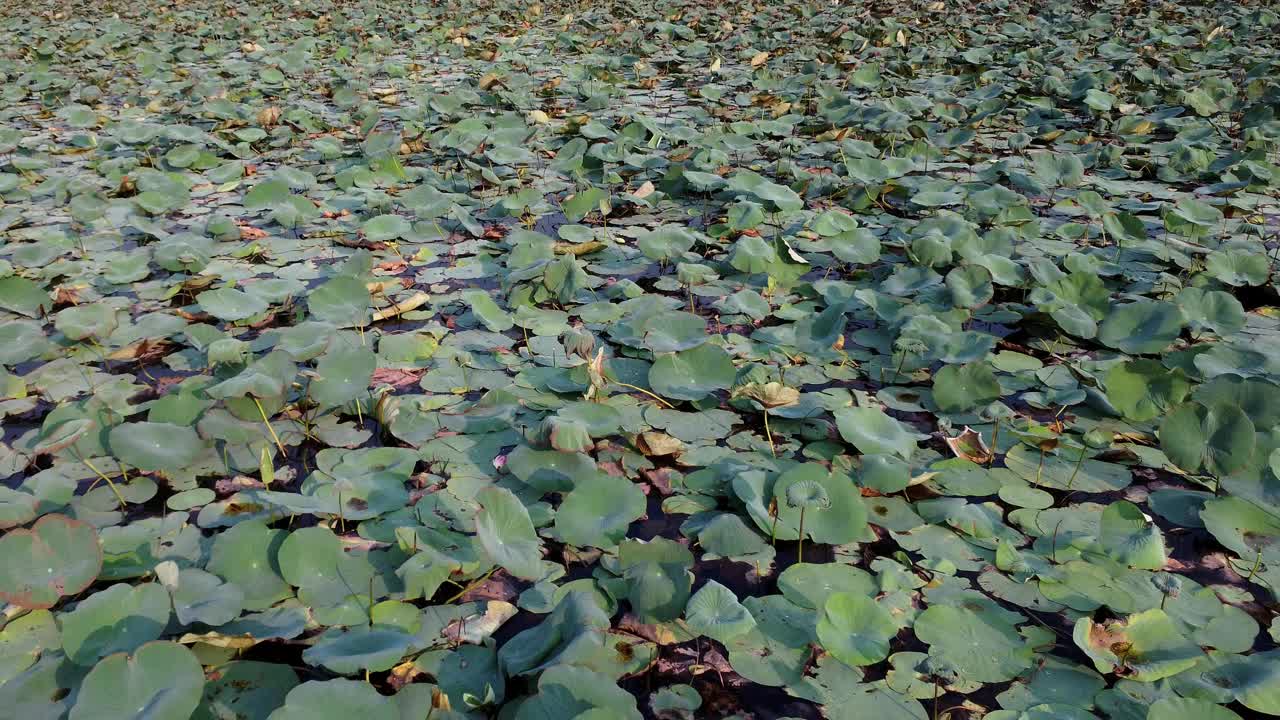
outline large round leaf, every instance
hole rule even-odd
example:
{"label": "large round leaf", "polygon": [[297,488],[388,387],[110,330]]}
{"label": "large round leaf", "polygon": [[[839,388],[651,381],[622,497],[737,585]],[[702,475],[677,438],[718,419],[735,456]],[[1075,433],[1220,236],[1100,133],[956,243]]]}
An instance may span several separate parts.
{"label": "large round leaf", "polygon": [[680,225],[663,225],[639,237],[637,241],[637,246],[646,257],[652,260],[666,261],[681,257],[685,252],[691,249],[696,239],[694,235],[686,228]]}
{"label": "large round leaf", "polygon": [[753,629],[756,624],[752,615],[738,600],[732,591],[712,579],[690,598],[685,614],[687,623],[693,631],[721,642],[727,642]]}
{"label": "large round leaf", "polygon": [[580,480],[575,488],[566,495],[556,514],[555,529],[564,541],[579,546],[612,547],[624,538],[631,523],[643,515],[646,507],[645,496],[638,485],[623,477],[597,472],[593,476]]}
{"label": "large round leaf", "polygon": [[381,672],[397,664],[410,647],[414,637],[397,630],[360,628],[323,636],[312,646],[303,652],[303,660],[310,665],[322,666],[334,672],[342,674],[353,674],[363,671]]}
{"label": "large round leaf", "polygon": [[1165,547],[1162,531],[1135,505],[1126,501],[1115,501],[1110,504],[1101,516],[1099,541],[1104,551],[1117,561],[1132,567],[1155,570],[1162,568],[1166,561]]}
{"label": "large round leaf", "polygon": [[201,455],[205,448],[204,442],[193,428],[165,423],[139,422],[122,424],[113,428],[108,436],[111,453],[127,465],[147,471],[169,471],[181,469],[191,464]]}
{"label": "large round leaf", "polygon": [[346,275],[340,275],[315,288],[308,297],[308,306],[313,318],[340,327],[364,326],[368,324],[372,314],[370,305],[371,297],[367,286],[357,278]]}
{"label": "large round leaf", "polygon": [[233,322],[249,318],[264,312],[268,307],[268,303],[257,295],[249,294],[234,288],[222,288],[204,292],[197,296],[197,301],[201,309],[218,319],[229,322]]}
{"label": "large round leaf", "polygon": [[965,606],[933,605],[919,615],[914,625],[917,637],[930,646],[929,655],[939,663],[957,670],[962,680],[984,683],[1004,682],[1014,678],[1033,663],[1034,653],[1027,640],[1002,616],[992,612],[980,612]]}
{"label": "large round leaf", "polygon": [[991,368],[987,363],[981,362],[964,365],[949,365],[941,369],[934,377],[933,398],[940,411],[948,413],[959,413],[983,406],[1000,397],[1002,390]]}
{"label": "large round leaf", "polygon": [[278,566],[277,556],[280,546],[289,535],[288,531],[267,528],[262,522],[250,520],[240,523],[219,534],[213,542],[207,569],[239,587],[244,593],[243,604],[247,610],[263,610],[292,594],[290,586],[281,576]]}
{"label": "large round leaf", "polygon": [[717,344],[708,343],[680,352],[660,355],[649,369],[649,384],[654,391],[665,397],[680,400],[698,400],[713,392],[731,387],[735,379],[736,371],[728,353]]}
{"label": "large round leaf", "polygon": [[882,409],[871,407],[852,407],[837,410],[835,414],[838,429],[842,437],[864,454],[890,454],[909,460],[916,448],[917,436],[901,423],[885,414]]}
{"label": "large round leaf", "polygon": [[107,654],[119,652],[131,652],[145,643],[159,638],[167,625],[171,615],[171,600],[168,592],[158,583],[146,583],[135,586],[119,583],[93,594],[78,603],[75,609],[60,616],[64,650],[71,661],[81,665],[91,665]]}
{"label": "large round leaf", "polygon": [[1183,326],[1183,317],[1177,306],[1167,302],[1141,300],[1133,303],[1112,306],[1098,329],[1098,338],[1103,344],[1130,354],[1150,354],[1162,352],[1177,338]]}
{"label": "large round leaf", "polygon": [[121,652],[101,660],[85,678],[70,714],[71,720],[118,720],[123,717],[138,720],[188,720],[199,704],[205,679],[202,667],[192,652],[181,645],[170,642],[154,642],[141,646],[131,657]]}
{"label": "large round leaf", "polygon": [[1229,474],[1248,465],[1252,459],[1256,441],[1255,426],[1241,408],[1235,404],[1217,403],[1208,407],[1192,401],[1176,407],[1165,419],[1159,430],[1161,446],[1169,459],[1188,472],[1197,472],[1202,468],[1219,475]]}
{"label": "large round leaf", "polygon": [[287,694],[298,685],[297,673],[286,664],[254,661],[234,661],[218,668],[205,685],[202,701],[193,716],[193,720],[265,720],[275,709],[284,705]]}
{"label": "large round leaf", "polygon": [[63,596],[78,594],[92,584],[102,567],[103,554],[96,531],[89,524],[61,515],[44,515],[29,529],[9,530],[0,541],[0,599],[23,608],[50,608]]}
{"label": "large round leaf", "polygon": [[512,492],[504,488],[488,487],[476,494],[476,500],[483,508],[475,516],[476,529],[481,545],[490,557],[515,577],[536,581],[542,575],[541,544],[536,535],[527,509]]}
{"label": "large round leaf", "polygon": [[1113,367],[1105,378],[1107,397],[1114,407],[1132,420],[1145,421],[1161,416],[1171,407],[1183,401],[1190,391],[1190,384],[1182,369],[1169,369],[1157,361],[1148,359],[1140,359],[1127,362]]}
{"label": "large round leaf", "polygon": [[794,540],[800,538],[799,529],[802,508],[788,503],[788,494],[793,487],[810,483],[819,487],[828,501],[822,505],[804,508],[804,532],[806,537],[818,543],[839,544],[849,543],[862,538],[867,530],[867,514],[859,489],[847,475],[829,471],[823,464],[807,463],[795,467],[778,477],[773,486],[773,498],[775,502],[777,522],[765,525],[762,529],[771,532],[779,539]]}
{"label": "large round leaf", "polygon": [[[373,351],[365,347],[353,346],[349,347],[333,347],[318,359],[316,371],[317,376],[308,388],[311,398],[325,408],[337,406],[367,395],[371,379],[378,365],[377,357]],[[366,405],[373,405],[371,400]]]}
{"label": "large round leaf", "polygon": [[269,720],[349,720],[354,717],[363,720],[399,720],[400,715],[393,701],[379,694],[371,684],[360,681],[341,679],[323,681],[310,681],[297,686],[288,693],[285,704],[270,714]]}
{"label": "large round leaf", "polygon": [[841,661],[853,666],[860,666],[874,664],[886,658],[889,652],[889,642],[897,634],[898,626],[889,612],[873,599],[863,594],[837,592],[827,597],[816,629],[818,637],[825,649]]}

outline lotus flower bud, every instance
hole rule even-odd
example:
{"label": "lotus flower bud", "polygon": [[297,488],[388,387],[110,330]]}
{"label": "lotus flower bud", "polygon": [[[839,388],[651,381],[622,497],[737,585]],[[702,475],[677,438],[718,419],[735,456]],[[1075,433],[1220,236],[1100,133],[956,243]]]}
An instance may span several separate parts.
{"label": "lotus flower bud", "polygon": [[588,330],[579,326],[566,331],[562,337],[562,342],[568,355],[577,355],[585,359],[589,359],[596,342],[594,335]]}

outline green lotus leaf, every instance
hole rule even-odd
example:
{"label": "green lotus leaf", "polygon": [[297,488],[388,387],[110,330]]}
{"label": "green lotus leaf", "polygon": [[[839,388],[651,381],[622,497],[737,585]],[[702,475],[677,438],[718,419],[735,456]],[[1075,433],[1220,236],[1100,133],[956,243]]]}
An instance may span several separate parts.
{"label": "green lotus leaf", "polygon": [[515,635],[499,650],[498,659],[503,672],[510,676],[535,673],[558,664],[562,659],[570,657],[584,649],[592,650],[604,647],[610,621],[590,593],[583,591],[567,593],[552,612],[539,624]]}
{"label": "green lotus leaf", "polygon": [[15,320],[0,323],[0,364],[13,365],[41,356],[50,346],[50,342],[44,333],[42,326],[36,322],[24,320]]}
{"label": "green lotus leaf", "polygon": [[400,715],[393,700],[378,693],[371,684],[360,681],[340,679],[322,681],[310,681],[297,686],[288,692],[284,705],[272,712],[268,720],[340,720],[344,718],[359,717],[365,720],[400,720]]}
{"label": "green lotus leaf", "polygon": [[697,534],[698,545],[705,551],[704,557],[711,556],[733,558],[742,558],[760,553],[769,553],[772,549],[765,540],[738,515],[731,513],[720,513],[708,521]]}
{"label": "green lotus leaf", "polygon": [[244,593],[239,586],[224,582],[218,575],[195,568],[183,568],[177,575],[175,586],[170,588],[175,616],[179,623],[186,625],[201,623],[212,626],[222,625],[240,616],[244,603]]}
{"label": "green lotus leaf", "polygon": [[705,343],[707,339],[705,318],[683,312],[671,312],[653,318],[645,327],[642,340],[644,346],[654,352],[677,352],[691,349]]}
{"label": "green lotus leaf", "polygon": [[61,646],[60,632],[52,614],[42,608],[16,618],[6,624],[0,631],[0,686],[20,676],[38,662],[42,654],[53,655]]}
{"label": "green lotus leaf", "polygon": [[900,457],[890,454],[866,454],[862,456],[859,477],[861,484],[884,494],[899,492],[909,485],[911,478],[911,472],[910,467],[906,461]]}
{"label": "green lotus leaf", "polygon": [[412,230],[409,221],[399,215],[384,214],[373,217],[363,223],[361,230],[367,239],[374,242],[381,242],[405,238]]}
{"label": "green lotus leaf", "polygon": [[692,631],[721,642],[727,642],[753,629],[756,624],[752,615],[738,600],[732,591],[712,579],[689,599],[685,612],[686,622]]}
{"label": "green lotus leaf", "polygon": [[514,716],[514,720],[549,720],[553,718],[579,718],[583,720],[603,720],[607,719],[639,720],[643,717],[637,708],[634,696],[617,686],[609,676],[586,668],[564,665],[549,668],[538,680],[538,693],[520,705]]}
{"label": "green lotus leaf", "polygon": [[1003,682],[1017,676],[1033,664],[1034,652],[1012,623],[1001,615],[989,612],[980,612],[965,606],[933,605],[917,616],[914,627],[918,638],[929,645],[929,657],[956,668],[962,680],[986,683]]}
{"label": "green lotus leaf", "polygon": [[950,292],[952,304],[957,307],[970,308],[977,308],[990,302],[994,295],[994,288],[991,272],[980,265],[966,265],[952,270],[945,276],[944,282]]}
{"label": "green lotus leaf", "polygon": [[275,709],[285,705],[287,694],[298,685],[297,674],[288,665],[255,661],[234,661],[219,667],[215,677],[210,678],[205,685],[203,697],[192,720],[265,720]]}
{"label": "green lotus leaf", "polygon": [[618,551],[619,566],[626,585],[626,597],[643,622],[666,622],[674,619],[684,612],[691,590],[692,576],[689,571],[694,565],[693,554],[685,547],[667,538],[656,538],[648,542],[629,540],[620,543]]}
{"label": "green lotus leaf", "polygon": [[854,666],[862,666],[876,663],[888,657],[890,640],[896,635],[899,628],[890,613],[873,599],[863,594],[836,592],[826,597],[816,631],[823,648],[844,663]]}
{"label": "green lotus leaf", "polygon": [[735,671],[753,682],[768,686],[794,685],[802,682],[817,639],[815,631],[816,615],[813,610],[797,606],[780,595],[747,598],[743,602],[756,621],[756,627],[727,644],[730,662]]}
{"label": "green lotus leaf", "polygon": [[527,509],[512,492],[502,488],[492,487],[483,490],[475,496],[482,508],[475,516],[476,531],[480,542],[486,553],[513,576],[534,581],[542,576],[541,544],[536,535]]}
{"label": "green lotus leaf", "polygon": [[258,296],[233,288],[225,287],[200,293],[196,299],[202,310],[218,319],[228,322],[234,322],[247,319],[265,312],[269,306],[267,301]]}
{"label": "green lotus leaf", "polygon": [[885,414],[883,410],[873,407],[853,407],[837,410],[835,414],[836,423],[842,438],[864,454],[882,454],[895,455],[905,460],[909,460],[916,450],[917,436],[901,423]]}
{"label": "green lotus leaf", "polygon": [[1265,253],[1251,251],[1239,248],[1229,248],[1215,251],[1209,254],[1205,261],[1206,270],[1210,276],[1228,285],[1237,287],[1248,286],[1257,286],[1266,283],[1270,275],[1271,266]]}
{"label": "green lotus leaf", "polygon": [[285,531],[272,529],[257,521],[245,521],[219,534],[213,541],[207,569],[242,590],[244,608],[250,610],[262,610],[293,594],[289,585],[281,576],[278,561],[279,548],[289,534]]}
{"label": "green lotus leaf", "polygon": [[1268,509],[1246,499],[1237,497],[1224,497],[1205,501],[1200,516],[1209,532],[1225,547],[1233,551],[1251,563],[1260,557],[1280,558],[1280,519]]}
{"label": "green lotus leaf", "polygon": [[1206,679],[1211,687],[1227,692],[1244,707],[1268,715],[1280,715],[1280,669],[1276,662],[1280,657],[1280,652],[1272,650],[1244,656],[1236,656],[1207,671]]}
{"label": "green lotus leaf", "polygon": [[568,453],[555,450],[539,450],[523,445],[508,453],[505,468],[519,480],[543,492],[565,492],[571,489],[579,482],[594,475],[596,471],[595,461],[588,455],[580,453]]}
{"label": "green lotus leaf", "polygon": [[861,569],[838,563],[825,564],[805,563],[796,563],[787,568],[778,578],[778,588],[788,600],[802,607],[821,610],[828,597],[838,593],[848,593],[873,597],[877,592],[877,587],[871,574]]}
{"label": "green lotus leaf", "polygon": [[121,424],[111,429],[108,439],[111,452],[123,463],[147,471],[175,471],[193,463],[206,449],[205,443],[192,428],[165,423],[138,422]]}
{"label": "green lotus leaf", "polygon": [[590,187],[567,198],[562,205],[566,218],[571,222],[578,222],[592,212],[600,212],[607,215],[610,208],[610,198],[608,192],[600,188]]}
{"label": "green lotus leaf", "polygon": [[1114,366],[1106,375],[1105,384],[1108,399],[1115,408],[1132,420],[1145,421],[1165,415],[1169,409],[1183,401],[1191,391],[1191,385],[1185,374],[1178,368],[1170,370],[1157,361],[1146,359],[1138,359]]}
{"label": "green lotus leaf", "polygon": [[369,322],[372,315],[370,292],[363,281],[348,275],[339,275],[317,287],[308,295],[308,307],[312,317],[316,320],[339,327],[366,326]]}
{"label": "green lotus leaf", "polygon": [[1126,501],[1116,501],[1109,505],[1101,517],[1099,541],[1104,551],[1118,562],[1132,567],[1155,570],[1163,567],[1166,561],[1164,540],[1160,529],[1136,506]]}
{"label": "green lotus leaf", "polygon": [[60,311],[53,317],[56,329],[72,340],[79,341],[88,338],[105,339],[117,328],[116,307],[104,304],[93,304],[71,307]]}
{"label": "green lotus leaf", "polygon": [[501,309],[488,293],[480,290],[467,290],[461,296],[470,306],[472,311],[489,330],[495,332],[503,332],[514,326],[511,315]]}
{"label": "green lotus leaf", "polygon": [[279,179],[272,178],[258,183],[245,194],[244,201],[245,208],[251,210],[270,209],[280,205],[287,201],[290,196],[290,191],[288,183]]}
{"label": "green lotus leaf", "polygon": [[728,179],[727,189],[732,192],[746,194],[753,196],[767,206],[783,212],[797,211],[803,207],[803,199],[789,188],[770,181],[760,174],[747,170],[740,170]]}
{"label": "green lotus leaf", "polygon": [[677,684],[660,688],[651,695],[649,701],[650,706],[654,713],[661,717],[671,718],[675,720],[693,720],[694,714],[702,705],[702,698],[695,688],[686,684]]}
{"label": "green lotus leaf", "polygon": [[1232,335],[1244,327],[1246,320],[1245,310],[1239,300],[1230,293],[1218,290],[1206,291],[1199,288],[1190,287],[1184,289],[1178,294],[1176,302],[1192,332],[1198,334],[1208,330],[1220,336]]}
{"label": "green lotus leaf", "polygon": [[39,317],[43,313],[47,313],[53,308],[53,302],[45,288],[25,278],[14,275],[0,278],[0,307],[13,312],[32,318]]}
{"label": "green lotus leaf", "polygon": [[573,545],[607,548],[615,546],[624,538],[631,523],[643,515],[646,507],[645,496],[640,487],[626,478],[601,472],[579,479],[572,491],[566,494],[558,509],[555,519],[555,530],[562,540]]}
{"label": "green lotus leaf", "polygon": [[1150,720],[1240,720],[1240,715],[1229,709],[1206,700],[1165,697],[1158,700],[1152,704],[1146,718]]}
{"label": "green lotus leaf", "polygon": [[707,343],[684,351],[660,355],[649,369],[649,385],[658,394],[672,399],[696,401],[715,391],[727,389],[733,385],[736,374],[730,355],[718,345]]}
{"label": "green lotus leaf", "polygon": [[144,644],[160,637],[170,619],[171,603],[169,595],[159,583],[146,583],[134,586],[122,583],[113,585],[80,601],[73,610],[61,616],[64,651],[72,662],[87,666],[112,653],[133,651]]}
{"label": "green lotus leaf", "polygon": [[1108,346],[1130,354],[1153,354],[1162,352],[1177,338],[1184,324],[1183,316],[1176,305],[1172,303],[1143,300],[1112,307],[1098,329],[1098,340]]}
{"label": "green lotus leaf", "polygon": [[754,235],[743,235],[735,242],[730,257],[730,266],[744,273],[757,273],[768,272],[778,261],[778,256],[772,244],[762,237]]}
{"label": "green lotus leaf", "polygon": [[54,606],[62,596],[79,594],[94,582],[102,568],[103,552],[94,528],[86,523],[59,514],[41,516],[30,529],[21,528],[9,530],[0,540],[0,555],[6,559],[0,565],[0,599],[22,608],[48,608]]}
{"label": "green lotus leaf", "polygon": [[203,669],[193,653],[182,645],[170,642],[151,642],[137,648],[133,654],[117,653],[98,662],[85,678],[69,716],[75,720],[106,720],[127,717],[143,720],[185,720],[192,715],[200,701],[205,679]]}
{"label": "green lotus leaf", "polygon": [[671,261],[681,257],[692,248],[697,238],[687,229],[683,226],[677,225],[663,225],[637,238],[637,246],[647,258],[657,261]]}
{"label": "green lotus leaf", "polygon": [[322,635],[317,642],[303,652],[303,661],[311,665],[322,666],[339,674],[353,674],[364,670],[378,672],[387,670],[397,664],[409,649],[413,640],[412,636],[397,630],[356,628]]}
{"label": "green lotus leaf", "polygon": [[[841,544],[851,542],[862,537],[867,528],[867,513],[858,488],[848,476],[840,473],[830,472],[819,463],[806,463],[792,468],[774,480],[773,497],[776,503],[776,522],[769,518],[757,519],[757,524],[777,538],[785,540],[799,539],[801,512],[804,508],[804,531],[806,537],[818,543]],[[815,484],[821,491],[801,490],[796,493],[800,498],[825,495],[828,501],[825,507],[820,504],[811,507],[793,506],[788,503],[792,486]]]}
{"label": "green lotus leaf", "polygon": [[373,351],[364,347],[355,346],[351,347],[332,347],[317,360],[316,376],[311,383],[308,391],[311,398],[325,408],[334,407],[355,400],[367,397],[372,377],[378,365],[377,357]]}
{"label": "green lotus leaf", "polygon": [[963,412],[977,407],[986,405],[1000,397],[1002,392],[999,384],[990,366],[986,363],[972,363],[964,365],[947,365],[936,374],[934,379],[933,398],[939,409],[944,412],[953,413]]}
{"label": "green lotus leaf", "polygon": [[1256,442],[1254,425],[1240,407],[1234,404],[1218,403],[1207,407],[1195,401],[1174,407],[1161,424],[1159,434],[1162,448],[1169,459],[1188,472],[1195,472],[1203,468],[1215,474],[1225,475],[1243,468],[1251,462]]}

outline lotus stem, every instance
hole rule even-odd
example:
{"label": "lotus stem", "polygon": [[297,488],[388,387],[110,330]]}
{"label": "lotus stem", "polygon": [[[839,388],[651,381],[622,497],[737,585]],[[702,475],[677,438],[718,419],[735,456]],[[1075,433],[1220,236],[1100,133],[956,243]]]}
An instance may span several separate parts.
{"label": "lotus stem", "polygon": [[764,428],[771,452],[772,456],[775,458],[777,457],[776,450],[769,426],[768,415],[768,411],[766,408],[763,413],[764,423]]}
{"label": "lotus stem", "polygon": [[998,452],[998,441],[1001,422],[1001,418],[998,416],[995,420],[994,427],[992,433],[991,452],[986,465],[990,466],[994,461],[995,457]]}
{"label": "lotus stem", "polygon": [[491,577],[493,573],[498,569],[496,565],[482,576],[472,581],[460,591],[446,601],[446,605],[451,604]]}
{"label": "lotus stem", "polygon": [[112,492],[118,501],[120,508],[123,510],[127,504],[124,498],[113,481],[92,464],[88,459],[80,458],[80,461],[96,474],[101,479],[106,482]]}
{"label": "lotus stem", "polygon": [[1078,459],[1072,474],[1067,484],[1066,489],[1070,491],[1077,476],[1081,468],[1087,454],[1087,447],[1082,446],[1080,455]]}
{"label": "lotus stem", "polygon": [[659,396],[647,390],[633,385],[615,380],[614,384],[642,393],[656,400],[669,409],[674,409],[674,406]]}
{"label": "lotus stem", "polygon": [[803,563],[803,554],[804,524],[806,507],[802,505],[800,509],[799,530],[797,561],[799,563]]}
{"label": "lotus stem", "polygon": [[271,424],[259,399],[254,397],[254,402],[261,415],[264,424],[282,455],[287,455],[286,451],[279,437]]}
{"label": "lotus stem", "polygon": [[776,498],[770,502],[769,509],[769,513],[772,517],[771,534],[771,545],[776,547],[776,532],[779,512]]}

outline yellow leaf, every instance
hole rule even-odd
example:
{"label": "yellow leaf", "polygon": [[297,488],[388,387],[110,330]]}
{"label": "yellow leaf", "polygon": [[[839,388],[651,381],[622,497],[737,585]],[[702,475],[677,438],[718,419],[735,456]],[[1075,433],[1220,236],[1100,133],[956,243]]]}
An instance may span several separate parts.
{"label": "yellow leaf", "polygon": [[406,312],[416,309],[426,303],[429,299],[429,295],[424,292],[418,292],[407,300],[399,303],[396,303],[373,314],[372,319],[375,322],[397,316]]}
{"label": "yellow leaf", "polygon": [[566,243],[557,243],[554,248],[555,254],[571,254],[575,256],[579,256],[591,253],[606,247],[605,243],[598,241],[588,241],[576,244]]}
{"label": "yellow leaf", "polygon": [[762,51],[753,56],[750,61],[751,67],[759,67],[769,60],[770,54]]}

